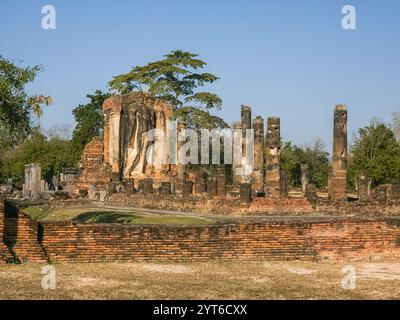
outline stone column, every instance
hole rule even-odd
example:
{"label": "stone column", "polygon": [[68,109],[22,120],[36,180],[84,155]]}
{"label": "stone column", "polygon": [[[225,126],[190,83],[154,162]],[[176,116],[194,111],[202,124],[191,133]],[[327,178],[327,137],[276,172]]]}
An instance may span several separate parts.
{"label": "stone column", "polygon": [[253,178],[252,188],[254,193],[264,192],[264,121],[261,116],[257,116],[253,121],[254,137],[254,162],[252,178]]}
{"label": "stone column", "polygon": [[[185,165],[181,163],[186,155],[186,151],[184,149],[185,141],[179,141],[178,139],[177,144],[177,150],[176,154],[178,158],[177,159],[177,177],[175,187],[175,189],[177,193],[182,193],[183,189],[183,183],[186,179]],[[182,122],[179,122],[177,126],[178,135],[178,137],[181,131],[186,129],[186,123]]]}
{"label": "stone column", "polygon": [[246,183],[242,183],[241,185],[240,183],[240,192],[239,190],[240,196],[240,203],[243,204],[247,204],[251,203],[252,199],[251,194],[252,187],[251,184]]}
{"label": "stone column", "polygon": [[117,95],[105,100],[103,104],[103,111],[105,119],[104,136],[104,161],[110,165],[112,169],[112,175],[119,179],[121,174],[120,161],[120,126],[122,105],[121,96]]}
{"label": "stone column", "polygon": [[289,192],[288,185],[288,180],[286,171],[281,170],[280,173],[280,196],[283,197],[288,197],[288,190]]}
{"label": "stone column", "polygon": [[36,164],[25,165],[25,181],[24,190],[25,194],[24,195],[29,197],[33,199],[37,199],[40,198],[41,186],[41,169],[40,165]]}
{"label": "stone column", "polygon": [[251,107],[243,105],[241,107],[241,122],[243,133],[243,138],[247,137],[246,136],[246,131],[247,129],[251,129],[252,122],[251,119]]}
{"label": "stone column", "polygon": [[171,183],[169,182],[161,182],[160,190],[160,194],[163,195],[170,195],[171,193]]}
{"label": "stone column", "polygon": [[182,195],[184,196],[188,196],[192,194],[193,192],[193,182],[191,181],[185,181],[183,182]]}
{"label": "stone column", "polygon": [[361,201],[368,201],[369,199],[369,180],[364,176],[366,175],[360,175],[359,179],[358,180],[358,200]]}
{"label": "stone column", "polygon": [[154,193],[153,192],[153,180],[149,178],[145,178],[147,179],[143,179],[143,192],[145,195],[150,194]]}
{"label": "stone column", "polygon": [[207,189],[208,197],[211,198],[212,198],[217,195],[217,186],[216,179],[210,177],[207,183]]}
{"label": "stone column", "polygon": [[305,192],[305,196],[311,204],[315,205],[317,203],[317,199],[316,186],[315,184],[307,184]]}
{"label": "stone column", "polygon": [[267,169],[265,174],[266,196],[272,197],[276,198],[281,196],[281,189],[280,158],[281,154],[280,133],[280,117],[269,117],[267,123]]}
{"label": "stone column", "polygon": [[[240,170],[242,167],[243,152],[241,158],[235,157],[235,153],[236,155],[237,151],[235,151],[235,141],[233,141],[233,159],[232,170],[233,170],[232,174],[233,180],[233,184],[239,186],[242,181],[242,175],[238,174],[237,175],[239,169]],[[233,125],[233,130],[242,130],[242,124],[239,122],[235,122]]]}
{"label": "stone column", "polygon": [[203,169],[200,169],[196,172],[194,189],[195,194],[199,194],[206,193],[207,191],[207,179],[205,173],[201,170]]}
{"label": "stone column", "polygon": [[309,182],[309,168],[308,164],[303,163],[302,165],[301,163],[301,182],[303,195],[305,195],[306,191],[306,188]]}
{"label": "stone column", "polygon": [[347,108],[343,105],[336,105],[334,113],[333,145],[332,162],[332,174],[330,184],[331,191],[329,192],[331,201],[343,200],[347,200]]}
{"label": "stone column", "polygon": [[219,165],[217,169],[217,173],[216,177],[217,183],[217,196],[223,198],[227,197],[226,196],[226,173],[225,166],[223,165]]}

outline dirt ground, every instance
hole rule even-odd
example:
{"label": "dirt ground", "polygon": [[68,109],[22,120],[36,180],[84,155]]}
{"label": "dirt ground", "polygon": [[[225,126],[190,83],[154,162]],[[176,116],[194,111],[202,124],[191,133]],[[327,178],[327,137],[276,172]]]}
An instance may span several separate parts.
{"label": "dirt ground", "polygon": [[[49,277],[42,273],[42,265],[34,264],[24,264],[20,265],[6,264],[0,265],[0,299],[400,299],[400,262],[350,262],[346,263],[308,262],[282,262],[206,261],[208,262],[158,263],[108,263],[76,264],[70,263],[53,265],[55,272],[55,289],[43,289],[42,284],[44,277]],[[356,277],[352,277],[354,269]]]}

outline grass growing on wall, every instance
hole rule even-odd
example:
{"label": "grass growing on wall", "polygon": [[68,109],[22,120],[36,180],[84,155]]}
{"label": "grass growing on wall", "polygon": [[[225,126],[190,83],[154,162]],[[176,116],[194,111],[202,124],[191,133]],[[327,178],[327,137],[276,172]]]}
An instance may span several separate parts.
{"label": "grass growing on wall", "polygon": [[69,208],[51,209],[40,206],[33,206],[22,209],[26,214],[37,220],[50,221],[66,221],[71,220],[80,223],[113,223],[136,224],[154,224],[191,225],[202,225],[211,223],[214,221],[205,218],[179,215],[159,214],[142,213],[112,210],[95,208],[91,209],[85,208]]}

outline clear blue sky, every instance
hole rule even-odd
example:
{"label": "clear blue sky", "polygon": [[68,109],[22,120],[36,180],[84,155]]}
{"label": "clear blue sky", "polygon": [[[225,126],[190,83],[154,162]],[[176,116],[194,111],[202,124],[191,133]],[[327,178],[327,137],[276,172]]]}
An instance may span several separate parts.
{"label": "clear blue sky", "polygon": [[[47,128],[57,124],[75,124],[71,111],[74,106],[87,101],[86,94],[98,89],[107,90],[106,83],[115,75],[128,71],[132,67],[158,59],[171,50],[180,49],[197,53],[208,63],[207,70],[220,76],[221,80],[210,88],[224,99],[222,116],[230,123],[240,118],[240,104],[247,104],[253,106],[253,116],[281,116],[283,138],[299,144],[307,143],[319,135],[331,151],[333,106],[339,103],[347,104],[349,109],[349,138],[358,127],[366,125],[374,115],[389,122],[391,112],[400,110],[400,0],[370,0],[246,1],[191,1],[187,0],[117,1],[86,0],[82,1],[28,1],[0,0],[0,54],[9,59],[24,60],[24,65],[42,64],[45,69],[29,88],[32,93],[38,92],[50,95],[54,98],[54,105],[46,110],[42,119],[42,125]],[[47,4],[54,5],[57,11],[57,30],[46,30],[41,29],[41,7]],[[341,26],[341,7],[347,4],[355,6],[357,13],[357,30],[344,30]]]}

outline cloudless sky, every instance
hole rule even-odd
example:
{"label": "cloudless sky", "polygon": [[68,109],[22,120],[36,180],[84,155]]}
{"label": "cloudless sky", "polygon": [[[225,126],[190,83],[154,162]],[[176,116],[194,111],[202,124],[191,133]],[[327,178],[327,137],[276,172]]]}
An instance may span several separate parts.
{"label": "cloudless sky", "polygon": [[[396,0],[304,0],[257,1],[229,0],[201,0],[104,1],[96,0],[32,1],[0,0],[0,54],[7,59],[24,61],[22,66],[42,64],[44,69],[29,89],[31,93],[41,93],[53,96],[54,104],[45,110],[41,123],[46,128],[59,124],[75,124],[71,110],[79,104],[87,102],[86,95],[98,89],[107,90],[107,83],[113,76],[130,71],[131,67],[159,59],[171,50],[180,49],[197,53],[208,63],[207,70],[220,76],[221,80],[208,88],[221,96],[224,101],[223,110],[219,113],[229,124],[240,119],[240,104],[253,106],[253,116],[281,116],[281,132],[284,140],[290,140],[299,145],[309,143],[316,137],[321,137],[331,151],[334,104],[347,104],[349,111],[349,139],[358,127],[368,124],[372,117],[377,116],[389,123],[391,113],[400,109],[400,1]],[[342,7],[349,3],[356,8],[357,30],[345,30],[341,27]],[[48,4],[55,6],[57,30],[41,29],[42,7]]]}

